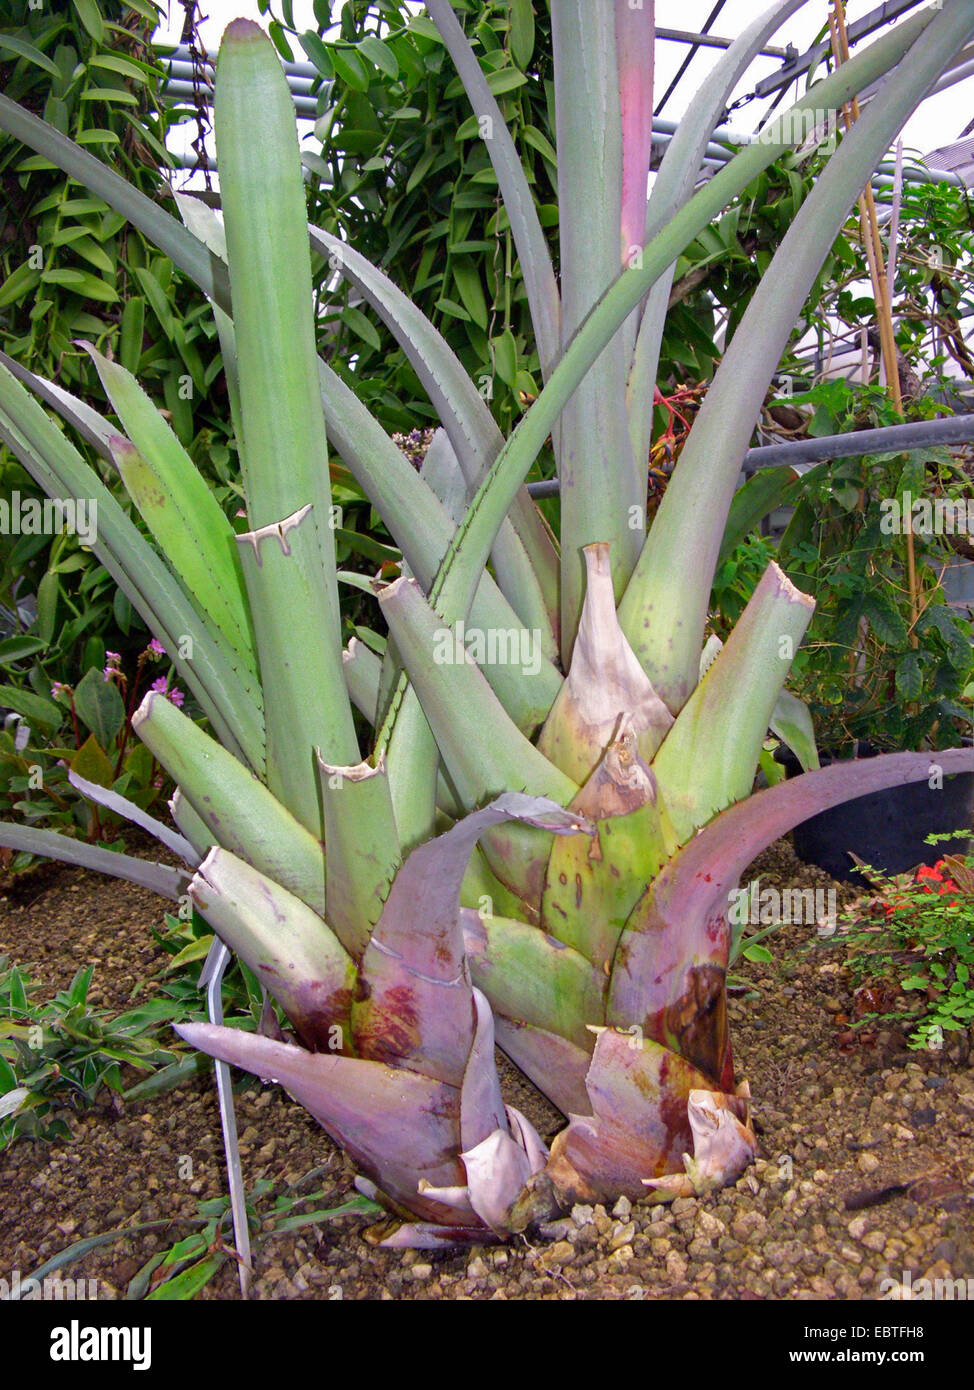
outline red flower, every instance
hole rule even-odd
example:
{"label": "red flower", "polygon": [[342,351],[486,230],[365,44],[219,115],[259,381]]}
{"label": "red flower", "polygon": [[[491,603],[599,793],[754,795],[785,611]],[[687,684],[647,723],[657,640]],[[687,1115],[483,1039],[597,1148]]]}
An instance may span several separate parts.
{"label": "red flower", "polygon": [[918,880],[927,878],[939,881],[943,881],[943,874],[939,871],[939,866],[932,867],[925,865],[921,865],[916,872],[916,877]]}

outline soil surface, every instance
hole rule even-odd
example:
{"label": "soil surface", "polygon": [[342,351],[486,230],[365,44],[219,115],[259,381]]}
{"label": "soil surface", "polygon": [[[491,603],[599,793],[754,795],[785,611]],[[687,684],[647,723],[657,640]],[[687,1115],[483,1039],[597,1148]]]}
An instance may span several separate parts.
{"label": "soil surface", "polygon": [[[911,1052],[901,1031],[856,1032],[848,1024],[854,1012],[844,948],[823,945],[814,927],[784,926],[769,939],[773,963],[741,966],[757,997],[732,996],[731,1010],[738,1074],[750,1081],[762,1154],[736,1185],[703,1200],[584,1208],[509,1246],[441,1253],[379,1251],[362,1238],[371,1218],[352,1215],[276,1235],[266,1221],[258,1239],[253,1297],[294,1299],[876,1299],[899,1295],[903,1280],[974,1278],[974,1077],[967,1034],[937,1052]],[[198,1203],[227,1190],[214,1079],[206,1075],[149,1101],[124,1103],[109,1095],[86,1113],[69,1113],[72,1138],[55,1144],[20,1139],[0,1155],[0,1278],[25,1277],[77,1240],[145,1222],[171,1222],[103,1245],[61,1271],[64,1277],[96,1279],[99,1299],[121,1298],[145,1261],[190,1233]],[[92,1002],[115,1012],[129,1006],[133,990],[169,962],[149,930],[162,921],[162,902],[147,891],[71,868],[50,865],[0,890],[0,952],[26,964],[51,994],[67,985],[79,967],[95,961]],[[235,1098],[247,1190],[261,1177],[274,1185],[259,1211],[303,1178],[318,1210],[352,1198],[354,1170],[304,1111],[278,1088],[241,1078]],[[763,886],[837,887],[819,871],[799,864],[782,841],[747,871],[745,882],[761,873]],[[563,1121],[526,1081],[504,1063],[505,1092],[550,1139]],[[229,1259],[199,1294],[208,1299],[240,1298],[236,1267]]]}

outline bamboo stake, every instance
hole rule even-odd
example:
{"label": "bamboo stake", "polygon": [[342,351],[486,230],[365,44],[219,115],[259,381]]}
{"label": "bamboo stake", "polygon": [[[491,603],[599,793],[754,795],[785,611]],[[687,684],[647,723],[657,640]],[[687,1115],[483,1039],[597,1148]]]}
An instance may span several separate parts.
{"label": "bamboo stake", "polygon": [[[867,258],[876,306],[876,314],[886,386],[890,392],[897,414],[903,419],[903,407],[891,306],[891,290],[885,267],[877,213],[872,187],[869,182],[859,200],[861,237]],[[907,559],[907,574],[911,616],[910,637],[911,645],[918,646],[915,628],[919,616],[915,548],[911,514],[907,511],[904,515]],[[845,0],[832,0],[833,8],[828,17],[833,55],[837,64],[848,61],[850,54],[845,17]],[[860,115],[858,99],[855,95],[843,108],[843,123],[847,131]]]}

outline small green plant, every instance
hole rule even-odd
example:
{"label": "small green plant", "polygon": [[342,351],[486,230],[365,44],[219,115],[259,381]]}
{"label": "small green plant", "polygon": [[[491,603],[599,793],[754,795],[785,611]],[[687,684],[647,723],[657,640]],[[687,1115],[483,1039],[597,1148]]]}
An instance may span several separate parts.
{"label": "small green plant", "polygon": [[[198,1295],[229,1259],[240,1259],[233,1243],[224,1237],[230,1221],[230,1200],[225,1196],[199,1202],[198,1209],[200,1228],[163,1251],[155,1253],[129,1282],[125,1298],[152,1301],[189,1301]],[[247,1196],[246,1207],[252,1250],[255,1257],[271,1238],[348,1216],[382,1216],[382,1208],[368,1198],[358,1194],[331,1208],[315,1206],[327,1197],[324,1191],[302,1191],[325,1171],[319,1167],[275,1195],[275,1183],[265,1178],[256,1180]],[[335,1284],[328,1289],[328,1298],[342,1299],[341,1287]]]}
{"label": "small green plant", "polygon": [[[913,453],[852,457],[819,464],[799,478],[789,469],[767,469],[780,483],[772,505],[791,504],[795,511],[776,549],[769,539],[752,534],[725,556],[716,577],[714,595],[718,633],[738,617],[772,555],[793,582],[817,600],[804,645],[795,657],[789,687],[809,706],[819,746],[830,754],[851,754],[858,740],[880,750],[946,748],[970,733],[972,711],[969,688],[974,672],[971,624],[963,613],[946,603],[941,582],[946,564],[969,542],[953,521],[974,510],[970,482],[945,448]],[[810,409],[809,434],[828,435],[894,424],[898,418],[884,389],[829,379],[790,399],[790,405]],[[904,516],[911,511],[916,561],[916,613],[911,608]],[[911,419],[927,418],[939,407],[928,397],[911,403]],[[949,529],[936,526],[937,503],[949,518]],[[925,527],[918,506],[928,506],[931,524]],[[757,492],[763,481],[760,474],[748,485]]]}
{"label": "small green plant", "polygon": [[[228,1260],[240,1257],[224,1235],[230,1221],[230,1204],[226,1196],[199,1201],[196,1216],[145,1222],[79,1239],[49,1259],[22,1282],[22,1288],[64,1269],[95,1250],[145,1232],[190,1227],[190,1234],[151,1256],[129,1282],[125,1296],[127,1300],[184,1301],[194,1299]],[[306,1191],[327,1169],[319,1166],[275,1194],[275,1185],[268,1179],[257,1179],[245,1201],[253,1255],[257,1255],[270,1239],[347,1216],[377,1216],[383,1210],[368,1198],[357,1194],[333,1207],[316,1206],[326,1197],[323,1191]],[[342,1286],[330,1285],[326,1295],[331,1301],[343,1298]]]}
{"label": "small green plant", "polygon": [[[944,1034],[969,1030],[974,1020],[974,856],[946,856],[932,865],[923,865],[912,874],[889,877],[867,871],[878,892],[845,911],[845,942],[852,952],[851,966],[858,997],[866,1004],[858,1025],[884,1020],[906,1020],[911,1026],[909,1046],[917,1050],[938,1050],[944,1046]],[[891,985],[912,999],[909,1007],[881,1013],[868,1006],[882,1001],[884,985]]]}
{"label": "small green plant", "polygon": [[79,970],[70,986],[42,1005],[31,998],[39,988],[26,967],[10,965],[6,956],[0,958],[0,1150],[21,1138],[55,1139],[69,1136],[70,1130],[62,1115],[66,1109],[79,1109],[95,1104],[104,1088],[116,1093],[124,1092],[123,1066],[145,1071],[179,1062],[181,1052],[178,1044],[159,1042],[159,1029],[181,1015],[180,1007],[165,999],[152,999],[114,1018],[87,1001],[94,967]]}
{"label": "small green plant", "polygon": [[[146,746],[132,736],[132,718],[142,697],[150,690],[159,692],[179,708],[186,701],[183,691],[176,685],[162,645],[154,638],[136,658],[131,676],[125,672],[119,652],[106,652],[103,668],[91,667],[75,687],[56,681],[45,695],[12,685],[0,687],[0,704],[21,717],[12,727],[0,732],[0,808],[20,814],[27,824],[49,826],[95,843],[123,845],[115,830],[125,821],[109,804],[101,805],[84,795],[90,785],[108,789],[145,811],[160,795],[166,779]],[[35,862],[31,854],[17,854],[9,866],[15,872]]]}

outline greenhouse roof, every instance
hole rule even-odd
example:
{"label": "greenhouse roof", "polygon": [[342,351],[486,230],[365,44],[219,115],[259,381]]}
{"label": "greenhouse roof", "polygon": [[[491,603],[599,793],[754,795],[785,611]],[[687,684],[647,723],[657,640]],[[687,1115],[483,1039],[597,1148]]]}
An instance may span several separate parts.
{"label": "greenhouse roof", "polygon": [[[761,7],[752,0],[657,0],[656,92],[655,111],[661,140],[665,140],[726,48]],[[754,136],[779,106],[802,91],[809,75],[824,61],[831,61],[828,27],[829,0],[814,0],[785,22],[745,74],[728,105],[722,132],[740,143]],[[967,136],[974,99],[974,47],[963,50],[910,120],[903,135],[908,154],[925,156]],[[851,48],[901,20],[928,0],[846,0],[847,31]],[[261,0],[208,0],[200,33],[209,54],[216,51],[224,27],[233,18],[243,14],[266,24],[268,16],[261,17]],[[316,111],[311,87],[316,73],[295,43],[295,63],[287,65],[299,117],[311,118]],[[159,46],[180,44],[185,13],[182,4],[169,0],[170,18],[156,33]],[[292,0],[295,29],[316,28],[311,0]],[[930,161],[931,167],[970,179],[970,157],[956,165],[939,157]],[[185,51],[176,55],[175,94],[186,95],[181,85],[188,74]],[[280,13],[280,5],[272,2],[271,13]]]}

